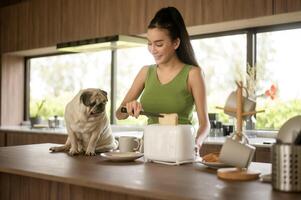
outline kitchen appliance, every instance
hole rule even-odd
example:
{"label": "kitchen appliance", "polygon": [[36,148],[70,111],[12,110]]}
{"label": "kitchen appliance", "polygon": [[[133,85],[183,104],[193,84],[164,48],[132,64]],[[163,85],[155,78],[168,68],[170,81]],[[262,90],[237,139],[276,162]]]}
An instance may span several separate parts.
{"label": "kitchen appliance", "polygon": [[185,163],[193,162],[195,154],[194,153],[194,144],[195,136],[193,127],[190,125],[165,125],[153,124],[145,127],[144,132],[144,157],[146,162],[149,161],[166,164],[173,165],[177,165]]}
{"label": "kitchen appliance", "polygon": [[146,38],[130,35],[112,35],[114,36],[109,36],[97,38],[88,39],[76,41],[65,42],[57,44],[57,48],[59,51],[70,52],[92,52],[104,50],[113,50],[125,48],[140,47],[145,47],[147,43],[147,42]]}
{"label": "kitchen appliance", "polygon": [[301,146],[300,142],[301,134],[301,115],[292,118],[285,122],[280,129],[277,136],[277,143],[272,146],[272,184],[273,188],[280,191],[291,192],[301,192]]}
{"label": "kitchen appliance", "polygon": [[63,120],[62,118],[55,115],[54,117],[50,117],[48,120],[48,124],[49,128],[59,128],[63,127]]}

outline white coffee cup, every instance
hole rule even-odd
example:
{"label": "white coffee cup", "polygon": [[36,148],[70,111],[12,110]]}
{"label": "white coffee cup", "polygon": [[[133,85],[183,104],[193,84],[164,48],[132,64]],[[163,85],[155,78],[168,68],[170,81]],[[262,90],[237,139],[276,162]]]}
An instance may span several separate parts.
{"label": "white coffee cup", "polygon": [[120,136],[119,139],[119,151],[122,152],[134,152],[139,150],[140,144],[140,140],[138,138],[131,136]]}
{"label": "white coffee cup", "polygon": [[226,138],[225,142],[222,147],[220,154],[219,161],[225,164],[240,168],[248,168],[253,158],[256,149],[255,147],[248,144],[248,140],[246,136],[244,135],[243,134],[244,139],[242,142],[235,140],[234,139],[234,134],[230,135],[232,136]]}
{"label": "white coffee cup", "polygon": [[[248,98],[248,94],[247,92],[247,97],[243,96],[243,112],[248,112],[255,111],[256,107],[256,101],[252,100],[253,99]],[[236,103],[237,97],[236,91],[232,91],[234,92],[231,92],[227,99],[225,104],[225,108],[231,109],[236,111],[237,107],[237,101]],[[236,113],[225,110],[225,113],[231,116],[236,117]],[[246,118],[245,116],[244,118]]]}

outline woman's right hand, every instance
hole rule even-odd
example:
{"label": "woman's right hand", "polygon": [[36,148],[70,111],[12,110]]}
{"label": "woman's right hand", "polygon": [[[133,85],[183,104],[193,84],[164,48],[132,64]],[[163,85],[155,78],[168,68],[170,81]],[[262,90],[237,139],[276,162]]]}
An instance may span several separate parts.
{"label": "woman's right hand", "polygon": [[126,102],[126,106],[125,106],[129,115],[133,117],[138,118],[139,114],[140,116],[140,111],[144,110],[143,109],[141,103],[135,100],[127,103]]}

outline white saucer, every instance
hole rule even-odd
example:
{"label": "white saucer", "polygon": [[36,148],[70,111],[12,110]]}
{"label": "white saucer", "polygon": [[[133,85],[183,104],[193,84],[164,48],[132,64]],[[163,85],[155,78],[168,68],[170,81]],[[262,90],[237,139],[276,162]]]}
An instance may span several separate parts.
{"label": "white saucer", "polygon": [[232,167],[234,166],[230,166],[230,165],[218,162],[208,162],[202,161],[199,163],[203,163],[201,164],[205,165],[210,168],[216,169],[223,168]]}
{"label": "white saucer", "polygon": [[143,156],[143,153],[137,152],[108,152],[104,153],[101,153],[100,155],[105,158],[111,161],[117,161],[115,162],[120,161],[118,162],[125,161],[133,161]]}

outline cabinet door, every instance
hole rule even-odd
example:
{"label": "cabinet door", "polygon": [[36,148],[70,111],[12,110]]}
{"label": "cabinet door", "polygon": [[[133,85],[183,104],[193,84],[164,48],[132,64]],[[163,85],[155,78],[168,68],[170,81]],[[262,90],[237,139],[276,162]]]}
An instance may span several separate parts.
{"label": "cabinet door", "polygon": [[108,0],[103,0],[101,5],[100,10],[97,14],[97,18],[100,20],[99,24],[101,27],[101,35],[108,36],[106,35],[125,34],[134,35],[144,33],[146,32],[146,25],[145,21],[146,9],[146,0],[114,0],[106,1]]}
{"label": "cabinet door", "polygon": [[273,0],[250,0],[246,1],[236,0],[223,0],[224,5],[223,6],[223,21],[235,20],[240,19],[252,18],[261,16],[272,15],[273,13]]}
{"label": "cabinet door", "polygon": [[7,54],[8,55],[2,55],[1,78],[1,114],[0,112],[1,118],[1,125],[15,125],[20,123],[23,119],[24,103],[23,98],[24,100],[24,61],[23,57],[11,55]]}
{"label": "cabinet door", "polygon": [[180,0],[163,0],[165,1],[159,0],[153,0],[151,1],[147,1],[146,4],[146,15],[145,22],[146,26],[147,26],[156,13],[158,11],[162,8],[170,6],[175,7],[178,9],[182,16],[185,22],[186,26],[189,26],[197,24],[197,22],[202,22],[202,18],[201,1],[199,0],[184,0],[186,1]]}
{"label": "cabinet door", "polygon": [[36,133],[16,132],[10,132],[8,133],[7,134],[7,146],[20,145],[32,144],[45,143],[56,143],[63,144],[66,142],[67,136],[68,135],[58,134],[50,134]]}
{"label": "cabinet door", "polygon": [[20,50],[24,50],[45,47],[54,46],[61,41],[61,32],[60,28],[61,22],[61,0],[30,0],[32,1],[27,1],[13,5],[1,8],[1,30],[2,28],[1,37],[1,52],[10,52]]}
{"label": "cabinet door", "polygon": [[70,41],[86,39],[99,37],[120,34],[139,34],[145,32],[145,0],[75,0],[62,0],[62,41]]}
{"label": "cabinet door", "polygon": [[[43,47],[54,46],[61,41],[61,11],[62,13],[61,6],[61,0],[42,0],[44,1],[36,0],[31,0],[29,6],[28,13],[24,13],[24,17],[28,17],[27,22],[28,20],[27,26],[28,32],[20,31],[20,34],[24,35],[28,38],[29,48],[28,49],[38,48]],[[22,24],[26,24],[26,19],[20,18],[20,26],[25,26]],[[23,23],[23,19],[25,22]]]}
{"label": "cabinet door", "polygon": [[301,9],[301,0],[274,0],[274,12],[275,14],[291,12],[296,11],[300,11]]}
{"label": "cabinet door", "polygon": [[16,6],[9,6],[2,8],[1,9],[0,15],[1,19],[1,52],[7,52],[12,51],[17,49],[18,37],[18,13],[19,7],[18,5]]}
{"label": "cabinet door", "polygon": [[1,131],[0,134],[0,147],[6,146],[5,145],[6,142],[5,141],[5,135],[6,133]]}
{"label": "cabinet door", "polygon": [[255,157],[255,161],[258,162],[271,163],[271,149],[268,147],[257,147],[256,150]]}

